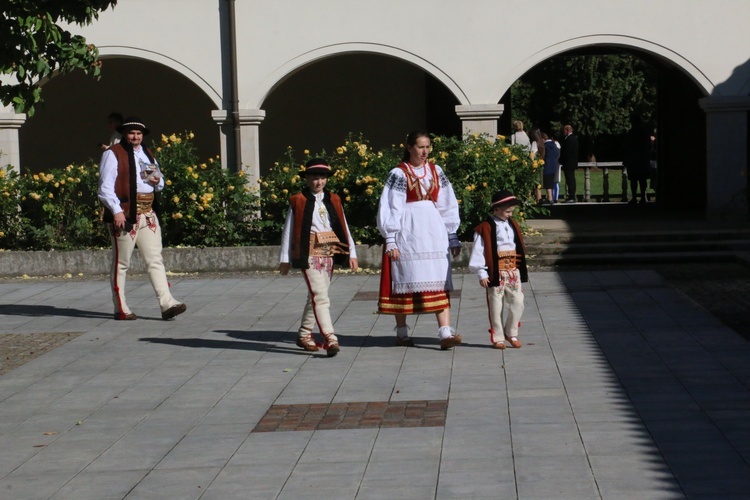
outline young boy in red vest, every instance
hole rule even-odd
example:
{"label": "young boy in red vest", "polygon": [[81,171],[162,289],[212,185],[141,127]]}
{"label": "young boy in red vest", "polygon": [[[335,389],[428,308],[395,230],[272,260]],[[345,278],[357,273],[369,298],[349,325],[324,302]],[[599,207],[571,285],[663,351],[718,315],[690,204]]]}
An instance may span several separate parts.
{"label": "young boy in red vest", "polygon": [[296,344],[307,352],[317,352],[319,348],[312,336],[312,330],[316,323],[325,342],[321,345],[327,352],[328,357],[334,356],[341,350],[335,334],[330,314],[330,300],[328,294],[334,264],[347,265],[356,272],[358,268],[355,246],[346,221],[340,197],[325,189],[328,177],[334,172],[323,158],[312,158],[298,175],[306,179],[307,188],[291,197],[289,210],[282,235],[279,271],[283,275],[287,275],[291,267],[301,269],[308,288],[308,296],[303,313]]}
{"label": "young boy in red vest", "polygon": [[[520,348],[521,344],[517,337],[524,306],[524,298],[521,283],[529,280],[525,256],[525,249],[520,227],[511,217],[519,201],[508,189],[493,194],[491,205],[492,215],[475,228],[474,243],[469,264],[469,269],[477,274],[481,286],[486,289],[490,326],[489,332],[492,345],[498,349],[506,349],[504,340],[508,340],[512,347]],[[507,318],[503,322],[503,314]]]}

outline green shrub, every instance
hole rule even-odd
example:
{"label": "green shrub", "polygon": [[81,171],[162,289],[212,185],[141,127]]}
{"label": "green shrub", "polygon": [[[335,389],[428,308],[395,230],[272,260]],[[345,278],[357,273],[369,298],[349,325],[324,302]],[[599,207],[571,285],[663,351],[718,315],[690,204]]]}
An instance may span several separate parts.
{"label": "green shrub", "polygon": [[200,163],[192,141],[193,133],[181,135],[162,136],[160,143],[154,145],[154,154],[165,177],[165,189],[159,194],[157,208],[163,230],[163,242],[165,246],[236,246],[249,244],[253,242],[260,227],[255,219],[259,208],[256,192],[248,184],[244,173],[234,173],[222,168],[219,159],[210,158],[207,162]]}
{"label": "green shrub", "polygon": [[101,228],[98,220],[100,209],[96,194],[98,178],[98,169],[95,163],[77,166],[70,165],[62,169],[56,169],[37,174],[23,174],[18,179],[20,217],[20,226],[16,233],[17,239],[16,248],[40,250],[59,249],[66,250],[105,245],[108,240]]}
{"label": "green shrub", "polygon": [[[507,145],[501,136],[496,142],[489,142],[486,136],[473,135],[463,139],[438,136],[433,137],[430,161],[440,165],[450,180],[459,201],[461,220],[459,235],[465,241],[472,239],[473,228],[487,217],[492,194],[499,189],[510,189],[522,202],[514,217],[521,221],[539,211],[532,194],[538,182],[540,164],[532,161],[527,152],[520,147]],[[325,151],[313,155],[305,149],[305,157],[324,156],[335,171],[328,183],[328,188],[342,197],[348,222],[355,241],[366,244],[380,243],[381,238],[376,225],[376,218],[380,194],[388,174],[401,160],[403,144],[374,151],[365,138],[351,136],[328,156]],[[265,243],[278,243],[291,195],[301,190],[306,183],[297,175],[302,167],[295,159],[295,151],[290,147],[283,158],[272,167],[268,174],[260,179],[262,216],[267,229]]]}
{"label": "green shrub", "polygon": [[[230,246],[278,243],[288,207],[289,197],[306,185],[298,174],[302,167],[291,147],[259,182],[260,186],[249,186],[245,175],[222,169],[219,161],[213,158],[201,164],[192,141],[192,132],[181,135],[162,136],[152,147],[166,180],[165,190],[157,196],[157,209],[163,229],[164,246]],[[97,197],[98,165],[89,163],[30,175],[19,175],[8,167],[0,169],[0,248],[26,250],[99,248],[109,246],[109,237],[99,218],[101,210]],[[539,176],[538,167],[520,147],[506,145],[502,139],[492,143],[484,136],[470,136],[464,139],[437,136],[433,138],[433,149],[430,160],[442,166],[451,182],[459,202],[462,223],[458,234],[464,241],[471,240],[473,227],[486,217],[492,193],[500,189],[512,190],[522,202],[515,216],[521,222],[536,211],[532,194]],[[329,154],[324,151],[314,155],[304,150],[305,161],[314,156],[326,156],[336,173],[329,179],[329,188],[342,197],[354,240],[368,245],[382,241],[375,224],[380,194],[388,174],[401,160],[403,144],[374,150],[364,138],[351,136]]]}

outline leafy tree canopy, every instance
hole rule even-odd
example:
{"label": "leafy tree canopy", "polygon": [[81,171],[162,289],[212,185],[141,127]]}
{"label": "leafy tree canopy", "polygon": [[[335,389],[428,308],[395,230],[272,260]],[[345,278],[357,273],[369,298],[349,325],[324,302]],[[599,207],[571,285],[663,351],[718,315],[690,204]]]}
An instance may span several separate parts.
{"label": "leafy tree canopy", "polygon": [[512,105],[513,119],[519,119],[532,126],[539,127],[543,130],[559,132],[565,123],[572,124],[577,133],[592,139],[599,136],[623,134],[631,127],[630,115],[637,112],[645,123],[651,121],[655,113],[656,99],[656,71],[640,58],[629,55],[594,55],[590,56],[558,56],[543,62],[525,74],[512,88]]}
{"label": "leafy tree canopy", "polygon": [[77,68],[94,77],[99,77],[101,65],[96,47],[87,43],[84,37],[72,34],[61,27],[60,23],[75,24],[81,26],[89,24],[98,18],[100,12],[116,5],[117,0],[3,0],[3,15],[0,19],[0,37],[3,41],[0,51],[0,98],[5,106],[12,104],[16,112],[33,115],[37,104],[42,102],[39,81],[56,73],[67,73]]}

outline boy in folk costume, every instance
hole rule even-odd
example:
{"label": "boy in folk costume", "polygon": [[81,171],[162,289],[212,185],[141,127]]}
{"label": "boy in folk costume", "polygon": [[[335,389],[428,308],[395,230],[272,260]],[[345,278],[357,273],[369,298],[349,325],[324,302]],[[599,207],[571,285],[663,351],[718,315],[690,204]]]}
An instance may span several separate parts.
{"label": "boy in folk costume", "polygon": [[[509,190],[502,190],[493,195],[491,204],[492,216],[475,228],[474,243],[469,265],[470,270],[477,274],[481,286],[486,289],[490,326],[489,330],[491,342],[496,349],[505,349],[504,338],[515,348],[520,348],[521,344],[517,337],[524,306],[524,298],[521,283],[528,281],[524,244],[520,228],[516,222],[511,219],[514,210],[519,201]],[[503,322],[503,313],[507,316]]]}
{"label": "boy in folk costume", "polygon": [[312,330],[316,323],[325,341],[322,345],[330,358],[340,351],[338,340],[335,334],[330,314],[330,300],[328,294],[334,264],[347,265],[356,272],[358,268],[355,245],[348,228],[339,196],[324,189],[328,178],[332,173],[332,169],[323,158],[312,158],[299,174],[307,183],[307,188],[291,197],[289,210],[282,235],[279,271],[283,275],[287,275],[291,267],[301,269],[308,288],[308,297],[303,312],[296,345],[309,352],[317,352],[319,348],[312,336]]}

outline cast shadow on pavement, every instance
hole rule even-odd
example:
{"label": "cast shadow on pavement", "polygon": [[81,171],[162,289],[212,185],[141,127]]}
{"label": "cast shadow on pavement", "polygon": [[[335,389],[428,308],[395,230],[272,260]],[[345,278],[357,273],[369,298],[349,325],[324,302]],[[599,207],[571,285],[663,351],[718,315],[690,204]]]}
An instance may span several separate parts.
{"label": "cast shadow on pavement", "polygon": [[[295,345],[297,332],[267,331],[215,330],[214,333],[225,334],[229,340],[192,338],[147,337],[139,339],[140,341],[172,345],[184,347],[218,349],[236,349],[243,350],[284,352],[292,354],[311,355]],[[337,334],[341,348],[397,347],[393,335],[375,336],[350,336]],[[415,348],[422,349],[440,350],[439,341],[434,337],[412,337],[415,343]],[[493,346],[485,345],[464,343],[461,347],[473,347],[490,348]],[[318,342],[322,342],[322,337],[316,333],[313,338]],[[312,356],[325,356],[325,351],[322,350]]]}
{"label": "cast shadow on pavement", "polygon": [[[746,365],[748,350],[746,341],[689,300],[658,281],[649,286],[632,282],[624,271],[619,282],[601,283],[581,280],[587,273],[560,273],[602,357],[591,362],[605,363],[611,374],[607,381],[612,396],[619,400],[620,414],[631,423],[631,439],[654,458],[653,471],[663,475],[666,491],[691,498],[746,498],[750,487],[750,396]],[[679,486],[668,486],[670,474]],[[664,466],[657,465],[662,458]]]}
{"label": "cast shadow on pavement", "polygon": [[258,331],[256,332],[218,330],[214,333],[227,333],[228,340],[204,338],[185,338],[151,337],[139,338],[139,341],[185,347],[209,349],[232,349],[263,352],[270,351],[299,355],[314,356],[321,355],[325,358],[325,350],[318,353],[308,353],[296,346],[293,334],[289,332],[275,331]]}
{"label": "cast shadow on pavement", "polygon": [[44,316],[55,316],[85,318],[91,318],[112,319],[112,313],[107,313],[83,310],[72,308],[64,308],[47,305],[11,304],[0,305],[0,315],[25,316],[39,317]]}

